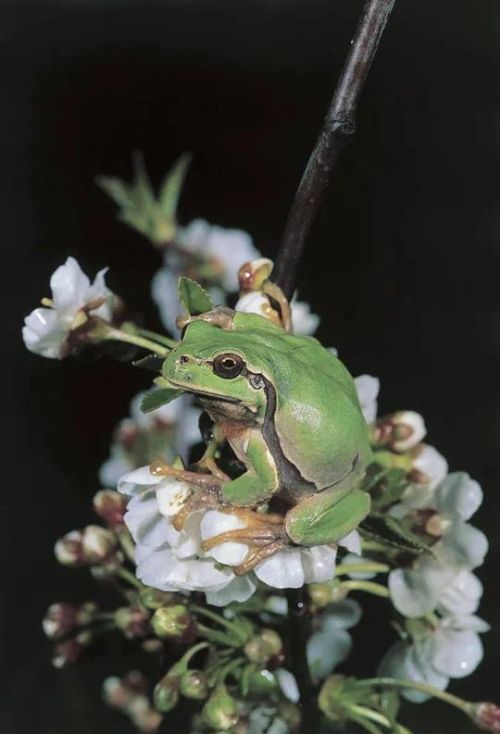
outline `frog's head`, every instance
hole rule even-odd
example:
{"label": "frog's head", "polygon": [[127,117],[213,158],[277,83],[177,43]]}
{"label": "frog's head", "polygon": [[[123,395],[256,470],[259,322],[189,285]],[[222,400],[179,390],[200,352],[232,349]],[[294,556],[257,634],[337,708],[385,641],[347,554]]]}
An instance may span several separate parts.
{"label": "frog's head", "polygon": [[182,341],[169,353],[162,367],[163,376],[174,386],[203,397],[214,398],[231,403],[241,404],[256,412],[266,404],[265,383],[261,375],[251,370],[248,364],[248,358],[252,351],[251,345],[252,339],[248,333],[244,336],[236,332],[224,329],[202,320],[196,320],[189,324],[184,333]]}

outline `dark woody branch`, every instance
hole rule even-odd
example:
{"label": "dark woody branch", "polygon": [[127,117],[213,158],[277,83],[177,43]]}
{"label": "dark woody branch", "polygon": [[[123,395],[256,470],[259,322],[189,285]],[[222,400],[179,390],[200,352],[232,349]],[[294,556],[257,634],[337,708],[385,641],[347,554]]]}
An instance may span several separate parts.
{"label": "dark woody branch", "polygon": [[381,37],[395,1],[391,0],[366,0],[354,37],[324,122],[292,203],[286,223],[282,240],[275,263],[272,279],[290,300],[295,289],[297,270],[313,220],[335,164],[348,139],[355,131],[357,105]]}

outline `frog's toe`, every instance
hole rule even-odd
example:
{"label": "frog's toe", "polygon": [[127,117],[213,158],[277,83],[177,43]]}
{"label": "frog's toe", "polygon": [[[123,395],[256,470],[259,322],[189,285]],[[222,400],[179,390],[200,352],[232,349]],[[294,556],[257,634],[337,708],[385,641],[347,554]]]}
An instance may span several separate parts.
{"label": "frog's toe", "polygon": [[256,547],[250,548],[243,562],[233,569],[235,574],[238,576],[242,576],[252,570],[262,561],[287,547],[290,544],[284,539],[277,539],[261,547]]}

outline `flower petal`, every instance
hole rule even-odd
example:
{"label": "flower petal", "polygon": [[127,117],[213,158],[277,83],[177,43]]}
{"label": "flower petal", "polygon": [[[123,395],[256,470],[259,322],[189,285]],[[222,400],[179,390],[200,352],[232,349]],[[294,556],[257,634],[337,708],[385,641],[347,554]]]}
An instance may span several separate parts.
{"label": "flower petal", "polygon": [[448,462],[434,447],[426,444],[421,444],[417,447],[419,451],[413,461],[413,467],[426,476],[428,485],[433,488],[446,477],[448,470]]}
{"label": "flower petal", "polygon": [[156,486],[156,497],[158,510],[164,517],[172,517],[178,513],[188,498],[192,493],[192,489],[187,483],[173,477],[166,477]]}
{"label": "flower petal", "polygon": [[298,702],[300,698],[300,694],[296,680],[291,672],[284,668],[278,668],[274,673],[283,694],[287,698],[294,703]]}
{"label": "flower petal", "polygon": [[370,424],[375,422],[377,414],[377,398],[380,388],[380,382],[378,378],[368,375],[362,375],[355,378],[355,383],[362,411],[365,418],[366,422]]}
{"label": "flower petal", "polygon": [[356,530],[354,530],[342,538],[338,541],[338,545],[345,548],[351,553],[357,556],[361,556],[361,538],[359,532]]}
{"label": "flower petal", "polygon": [[455,472],[448,475],[440,484],[436,490],[436,500],[439,511],[452,516],[457,515],[463,520],[467,520],[475,513],[482,503],[483,497],[483,492],[478,482],[470,478],[469,475],[463,472]]}
{"label": "flower petal", "polygon": [[69,329],[61,319],[57,311],[49,308],[37,308],[28,315],[25,320],[25,324],[22,331],[23,340],[27,349],[42,356],[54,359],[59,358],[61,353],[61,348],[67,336]]}
{"label": "flower petal", "polygon": [[414,569],[395,569],[389,573],[388,585],[392,601],[396,609],[405,616],[412,618],[417,618],[429,613],[435,609],[440,591],[439,579],[447,577],[447,571],[438,567],[434,568],[434,572],[429,569],[427,573],[419,566]]}
{"label": "flower petal", "polygon": [[469,614],[476,611],[483,592],[483,588],[479,579],[469,570],[463,569],[456,575],[451,584],[444,587],[439,597],[439,610],[446,613],[459,614]]}
{"label": "flower petal", "polygon": [[448,530],[446,534],[442,539],[435,547],[435,553],[443,562],[455,565],[457,567],[462,567],[472,569],[482,565],[486,554],[488,550],[488,541],[484,533],[476,528],[467,523],[459,522],[455,522]]}
{"label": "flower petal", "polygon": [[436,634],[436,643],[432,662],[436,670],[442,674],[454,678],[465,677],[473,672],[482,660],[484,652],[482,643],[479,637],[475,632],[468,630],[462,630],[440,629]]}
{"label": "flower petal", "polygon": [[153,492],[147,492],[147,493],[133,497],[128,504],[126,512],[124,516],[124,521],[132,536],[135,542],[144,545],[152,547],[158,547],[169,541],[168,528],[170,524],[168,520],[158,513],[156,498]]}
{"label": "flower petal", "polygon": [[131,496],[143,492],[145,488],[155,486],[164,480],[164,477],[152,474],[150,470],[150,466],[146,465],[130,472],[121,477],[121,478],[118,482],[117,488],[120,493]]}
{"label": "flower petal", "polygon": [[[206,540],[228,531],[244,528],[245,524],[235,515],[214,510],[206,512],[202,520],[200,528],[202,540]],[[231,566],[236,566],[243,562],[248,552],[248,546],[242,542],[223,542],[206,553],[219,562]]]}
{"label": "flower petal", "polygon": [[75,311],[85,305],[90,284],[88,277],[84,274],[78,262],[72,257],[68,257],[65,263],[57,268],[50,278],[50,286],[52,291],[54,306],[57,309],[71,309]]}
{"label": "flower petal", "polygon": [[307,655],[308,665],[312,676],[317,679],[322,679],[329,675],[339,663],[343,662],[349,655],[352,645],[351,635],[344,629],[335,626],[327,629],[322,629],[311,636],[307,643]]}
{"label": "flower petal", "polygon": [[332,579],[335,574],[335,565],[337,550],[325,545],[301,549],[301,558],[304,574],[304,583],[323,583]]}
{"label": "flower petal", "polygon": [[256,589],[256,585],[249,574],[241,577],[235,577],[229,584],[218,591],[206,592],[206,597],[207,603],[216,606],[225,606],[233,602],[241,603],[246,601],[252,596]]}
{"label": "flower petal", "polygon": [[302,563],[300,550],[283,550],[266,559],[258,564],[255,569],[256,576],[262,581],[270,586],[277,588],[300,588],[304,583],[304,571]]}

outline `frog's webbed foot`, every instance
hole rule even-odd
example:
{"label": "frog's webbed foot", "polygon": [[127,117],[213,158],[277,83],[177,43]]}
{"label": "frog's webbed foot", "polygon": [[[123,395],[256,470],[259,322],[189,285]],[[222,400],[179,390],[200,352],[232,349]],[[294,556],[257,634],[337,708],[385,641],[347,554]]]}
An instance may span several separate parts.
{"label": "frog's webbed foot", "polygon": [[284,519],[282,515],[260,513],[244,508],[231,507],[230,511],[227,507],[221,509],[240,518],[246,525],[242,528],[223,532],[204,541],[201,546],[205,552],[222,543],[229,542],[238,542],[246,544],[249,549],[244,561],[233,569],[236,575],[244,575],[252,569],[263,560],[289,545],[289,540],[284,529]]}
{"label": "frog's webbed foot", "polygon": [[151,473],[157,476],[173,477],[192,485],[197,488],[193,493],[184,503],[181,509],[173,519],[173,525],[176,530],[182,530],[187,519],[190,514],[199,510],[205,509],[217,509],[221,506],[220,489],[222,478],[212,474],[200,473],[176,468],[160,460],[153,463],[150,468]]}

